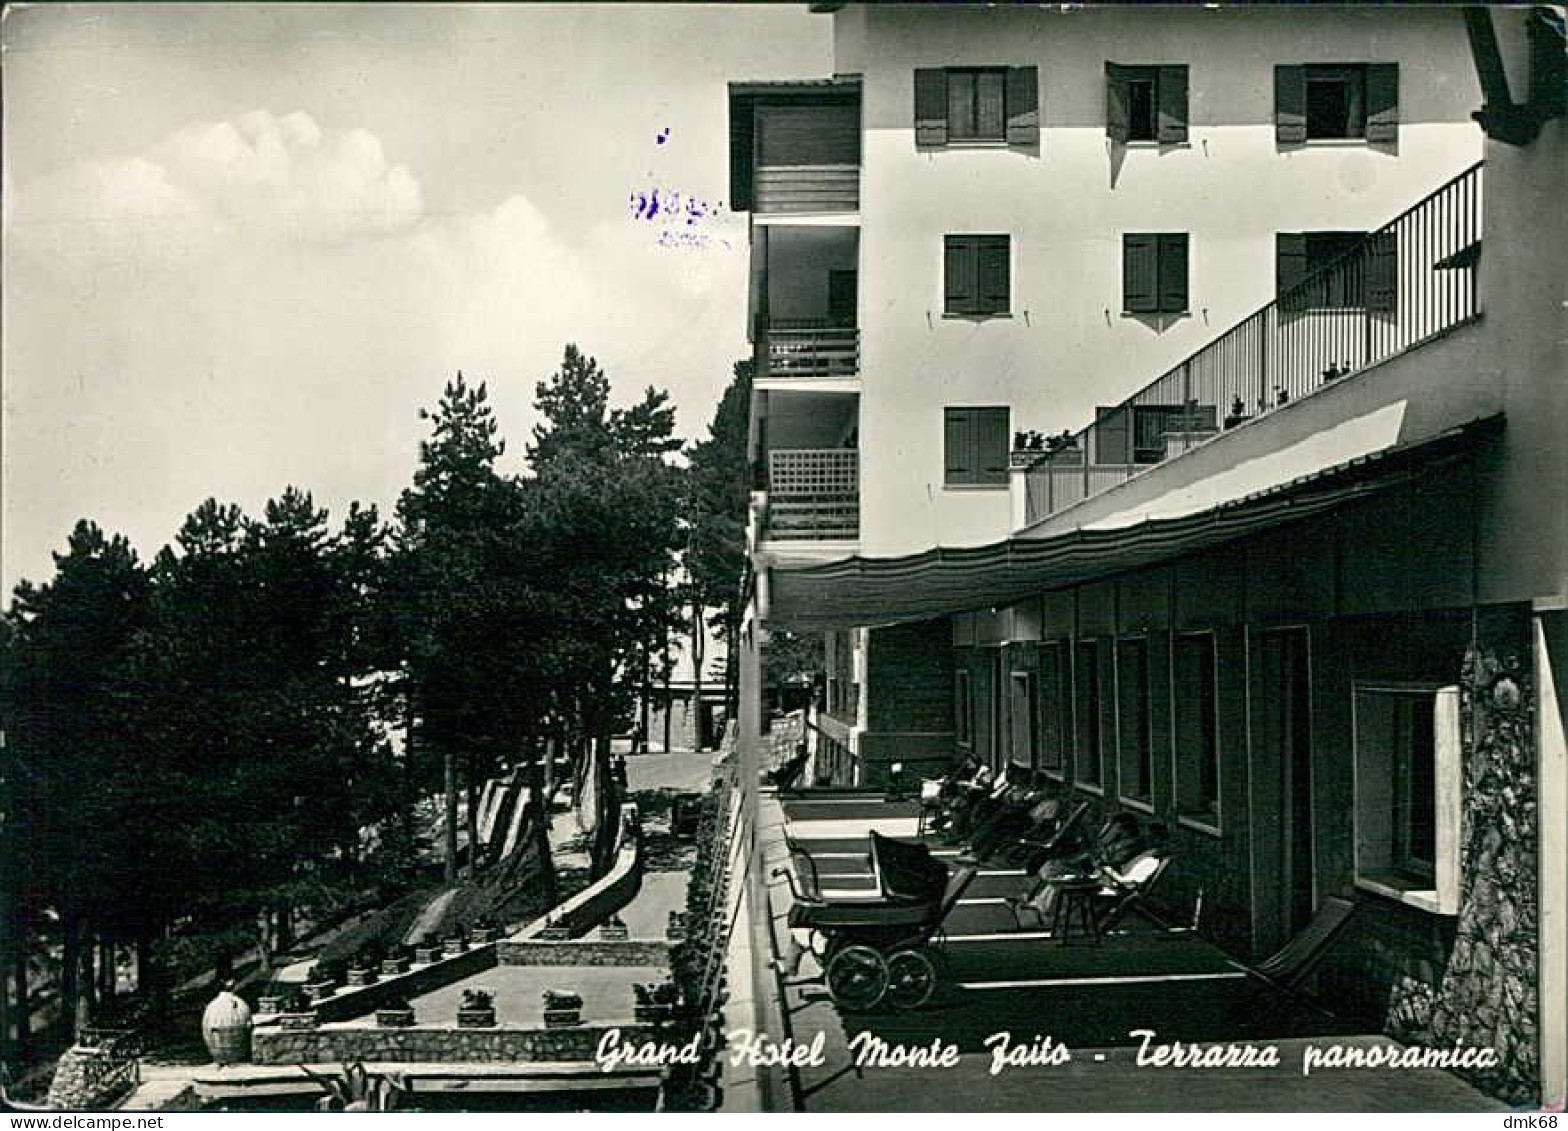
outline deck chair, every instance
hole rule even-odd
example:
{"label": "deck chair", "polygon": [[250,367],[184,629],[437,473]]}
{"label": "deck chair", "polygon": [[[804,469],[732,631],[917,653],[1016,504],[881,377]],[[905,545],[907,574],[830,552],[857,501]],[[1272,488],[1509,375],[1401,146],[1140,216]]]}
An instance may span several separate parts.
{"label": "deck chair", "polygon": [[1325,955],[1329,947],[1345,928],[1355,909],[1353,900],[1332,896],[1326,898],[1306,927],[1291,939],[1279,950],[1255,966],[1234,962],[1237,967],[1290,1000],[1301,1000],[1303,996],[1300,988]]}
{"label": "deck chair", "polygon": [[1101,933],[1111,930],[1132,910],[1137,909],[1161,926],[1167,925],[1161,917],[1143,906],[1147,894],[1155,887],[1170,865],[1171,857],[1168,853],[1161,857],[1155,870],[1142,883],[1127,885],[1117,885],[1115,893],[1104,897],[1105,903],[1098,911],[1098,928]]}

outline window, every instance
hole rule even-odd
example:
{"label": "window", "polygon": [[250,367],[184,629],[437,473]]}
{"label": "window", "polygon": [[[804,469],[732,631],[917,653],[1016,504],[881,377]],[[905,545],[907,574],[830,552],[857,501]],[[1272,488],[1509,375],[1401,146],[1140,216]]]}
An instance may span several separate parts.
{"label": "window", "polygon": [[978,408],[945,408],[944,413],[944,486],[1007,486],[1009,475],[1009,409],[1005,407],[982,407]]}
{"label": "window", "polygon": [[1127,233],[1123,239],[1123,311],[1129,313],[1185,313],[1188,309],[1188,237],[1186,233]]}
{"label": "window", "polygon": [[1373,142],[1396,142],[1398,127],[1398,64],[1335,64],[1281,65],[1275,67],[1275,112],[1277,141],[1295,145],[1314,140],[1362,139]]}
{"label": "window", "polygon": [[1009,712],[1010,758],[1015,764],[1035,766],[1037,757],[1036,728],[1038,709],[1039,684],[1036,672],[1026,671],[1011,672]]}
{"label": "window", "polygon": [[1114,141],[1121,143],[1134,142],[1185,143],[1188,139],[1188,70],[1187,65],[1134,66],[1106,63],[1107,98],[1107,134]]}
{"label": "window", "polygon": [[1057,643],[1043,645],[1040,654],[1040,674],[1042,699],[1040,715],[1040,766],[1048,770],[1062,771],[1066,767],[1068,745],[1070,741],[1072,710],[1070,670],[1063,656],[1063,646]]}
{"label": "window", "polygon": [[1011,147],[1037,147],[1039,143],[1038,68],[1032,67],[1007,67],[920,69],[914,73],[914,109],[916,146],[923,148],[937,148],[967,144],[1004,143]]}
{"label": "window", "polygon": [[946,235],[944,241],[944,314],[953,315],[988,316],[1008,314],[1010,308],[1010,237],[1006,235]]}
{"label": "window", "polygon": [[1356,878],[1359,885],[1441,914],[1457,913],[1461,776],[1458,688],[1410,684],[1355,685],[1355,768]]}
{"label": "window", "polygon": [[973,743],[973,696],[970,675],[967,670],[960,670],[955,673],[955,739],[958,744],[965,747],[971,747]]}
{"label": "window", "polygon": [[1075,775],[1077,782],[1098,787],[1103,781],[1100,725],[1101,711],[1100,676],[1097,641],[1081,640],[1075,646],[1076,729],[1077,733]]}
{"label": "window", "polygon": [[1177,814],[1219,828],[1219,759],[1215,669],[1215,643],[1211,634],[1179,636],[1175,643],[1174,666],[1174,742]]}
{"label": "window", "polygon": [[1119,788],[1122,797],[1148,802],[1152,796],[1152,749],[1150,715],[1148,640],[1141,637],[1119,641],[1117,645],[1117,663]]}
{"label": "window", "polygon": [[1397,308],[1398,276],[1398,250],[1396,233],[1389,230],[1370,234],[1353,231],[1330,231],[1277,234],[1277,296],[1284,311],[1351,309],[1392,312]]}

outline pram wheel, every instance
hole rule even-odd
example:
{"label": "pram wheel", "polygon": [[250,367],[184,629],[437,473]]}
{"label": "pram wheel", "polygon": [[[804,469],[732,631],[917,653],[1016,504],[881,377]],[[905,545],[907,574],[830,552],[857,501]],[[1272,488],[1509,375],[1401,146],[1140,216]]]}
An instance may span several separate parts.
{"label": "pram wheel", "polygon": [[910,1010],[918,1008],[930,999],[936,986],[937,976],[932,960],[922,950],[902,949],[896,951],[886,959],[887,983],[883,998],[893,1009]]}
{"label": "pram wheel", "polygon": [[870,1010],[880,1001],[888,987],[889,977],[888,965],[879,952],[871,947],[857,944],[843,947],[834,953],[826,968],[826,983],[833,1000],[841,1007],[848,1010]]}

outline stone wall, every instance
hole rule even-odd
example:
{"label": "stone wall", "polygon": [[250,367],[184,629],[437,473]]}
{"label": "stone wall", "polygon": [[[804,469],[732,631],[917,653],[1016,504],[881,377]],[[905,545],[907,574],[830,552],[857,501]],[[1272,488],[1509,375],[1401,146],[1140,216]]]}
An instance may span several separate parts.
{"label": "stone wall", "polygon": [[[291,1031],[275,1030],[257,1031],[254,1040],[255,1064],[304,1064],[368,1062],[423,1063],[537,1062],[590,1060],[609,1026],[597,1025],[554,1029],[468,1029],[421,1027],[390,1029],[322,1029]],[[617,1027],[628,1044],[657,1039],[653,1026],[627,1024]]]}
{"label": "stone wall", "polygon": [[1446,968],[1430,983],[1408,976],[1395,985],[1390,1000],[1389,1031],[1398,1038],[1436,1047],[1477,1046],[1496,1050],[1498,1066],[1464,1073],[1481,1088],[1512,1103],[1534,1103],[1539,1096],[1536,753],[1534,737],[1535,694],[1527,609],[1516,607],[1481,612],[1476,643],[1465,658],[1461,682],[1461,724],[1465,758],[1460,911]]}
{"label": "stone wall", "polygon": [[483,972],[497,965],[496,943],[474,945],[463,953],[412,969],[400,975],[384,976],[375,984],[365,987],[340,987],[335,994],[314,1004],[312,1008],[319,1021],[327,1022],[346,1020],[363,1016],[395,998],[413,998]]}
{"label": "stone wall", "polygon": [[609,940],[587,939],[559,942],[534,939],[509,939],[497,944],[497,956],[500,965],[553,966],[667,966],[669,961],[669,944],[661,940]]}
{"label": "stone wall", "polygon": [[137,1079],[135,1062],[124,1056],[112,1054],[103,1049],[73,1046],[60,1055],[45,1104],[52,1109],[86,1111],[106,1109],[134,1087]]}

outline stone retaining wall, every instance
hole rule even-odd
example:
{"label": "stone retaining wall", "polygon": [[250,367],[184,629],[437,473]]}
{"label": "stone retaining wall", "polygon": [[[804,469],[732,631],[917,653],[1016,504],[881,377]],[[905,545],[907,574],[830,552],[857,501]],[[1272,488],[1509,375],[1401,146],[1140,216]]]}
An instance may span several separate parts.
{"label": "stone retaining wall", "polygon": [[467,1030],[419,1026],[396,1029],[326,1029],[291,1031],[273,1030],[257,1031],[254,1040],[255,1064],[288,1064],[351,1063],[355,1061],[409,1063],[546,1062],[591,1060],[606,1030],[616,1027],[628,1043],[658,1039],[654,1027],[629,1023],[617,1026],[596,1025],[554,1029],[489,1029]]}
{"label": "stone retaining wall", "polygon": [[497,958],[500,965],[554,966],[669,966],[669,945],[666,941],[638,940],[613,941],[588,939],[565,941],[546,941],[535,939],[507,939],[497,944]]}

